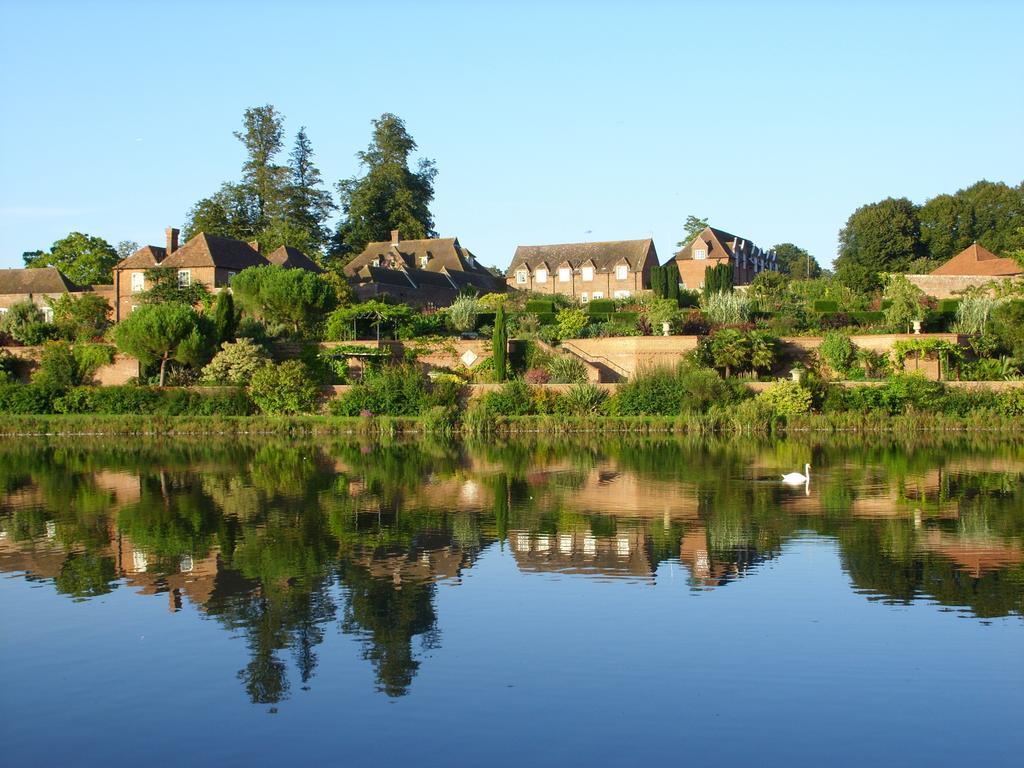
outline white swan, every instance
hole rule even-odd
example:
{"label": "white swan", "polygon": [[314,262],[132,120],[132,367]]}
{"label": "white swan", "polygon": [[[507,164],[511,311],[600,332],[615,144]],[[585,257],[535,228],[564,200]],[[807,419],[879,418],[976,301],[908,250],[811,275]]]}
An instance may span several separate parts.
{"label": "white swan", "polygon": [[794,472],[782,475],[782,481],[787,484],[793,485],[797,485],[809,483],[810,475],[810,463],[805,463],[805,474]]}

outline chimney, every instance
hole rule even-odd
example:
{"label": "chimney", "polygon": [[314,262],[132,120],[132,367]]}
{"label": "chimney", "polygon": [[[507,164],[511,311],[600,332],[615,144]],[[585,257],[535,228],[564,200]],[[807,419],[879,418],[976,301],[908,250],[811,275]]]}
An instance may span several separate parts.
{"label": "chimney", "polygon": [[396,247],[400,241],[399,232],[398,228],[391,231],[391,244]]}
{"label": "chimney", "polygon": [[165,229],[166,239],[166,252],[168,256],[175,252],[178,248],[179,229],[169,227]]}
{"label": "chimney", "polygon": [[260,253],[260,244],[259,242],[254,240],[248,243],[250,247],[258,253]]}

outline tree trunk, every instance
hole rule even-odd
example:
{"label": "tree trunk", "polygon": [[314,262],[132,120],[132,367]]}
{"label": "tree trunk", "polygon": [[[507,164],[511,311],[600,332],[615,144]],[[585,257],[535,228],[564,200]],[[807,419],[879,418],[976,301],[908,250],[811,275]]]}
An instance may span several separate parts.
{"label": "tree trunk", "polygon": [[725,365],[725,374],[726,378],[730,378],[731,374],[731,368],[729,365]]}
{"label": "tree trunk", "polygon": [[162,388],[165,382],[165,369],[168,357],[166,354],[161,358],[159,380],[159,386]]}

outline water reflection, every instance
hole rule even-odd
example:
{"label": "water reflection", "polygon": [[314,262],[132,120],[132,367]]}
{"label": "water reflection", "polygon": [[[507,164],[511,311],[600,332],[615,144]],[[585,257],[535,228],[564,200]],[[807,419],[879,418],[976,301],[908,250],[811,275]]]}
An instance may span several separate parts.
{"label": "water reflection", "polygon": [[[0,446],[0,570],[47,584],[72,600],[88,601],[120,588],[163,597],[172,612],[189,604],[245,641],[250,661],[237,674],[251,702],[276,704],[311,682],[318,668],[317,650],[332,627],[357,640],[382,692],[393,697],[407,693],[425,653],[442,642],[437,606],[438,583],[456,585],[486,551],[506,552],[521,573],[631,581],[640,588],[682,567],[688,588],[713,591],[741,578],[751,578],[764,562],[783,555],[786,543],[809,532],[836,543],[852,589],[872,599],[906,603],[923,599],[962,609],[979,618],[1024,614],[1024,450],[1020,445],[882,446],[817,445],[802,443],[696,443],[674,440],[594,441],[519,441],[504,445],[415,442],[380,444],[356,440],[319,444],[188,441],[132,445],[101,441],[85,445],[41,439]],[[779,471],[808,461],[818,469],[809,493],[777,483]]]}

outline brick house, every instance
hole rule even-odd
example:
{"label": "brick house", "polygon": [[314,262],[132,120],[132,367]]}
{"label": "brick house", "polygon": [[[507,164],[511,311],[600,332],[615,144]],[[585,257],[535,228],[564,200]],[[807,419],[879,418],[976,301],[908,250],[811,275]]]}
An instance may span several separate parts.
{"label": "brick house", "polygon": [[145,277],[146,270],[157,268],[175,270],[179,284],[185,286],[202,282],[213,294],[229,285],[232,276],[249,267],[267,265],[273,263],[288,268],[299,268],[320,272],[319,266],[297,249],[282,246],[265,257],[260,253],[259,244],[199,233],[179,248],[178,239],[179,229],[167,228],[165,247],[146,245],[120,262],[114,267],[115,322],[124,318],[136,304],[136,295],[151,287]]}
{"label": "brick house", "polygon": [[562,294],[586,303],[593,299],[628,298],[650,288],[650,269],[658,264],[658,257],[652,239],[637,240],[526,246],[518,246],[506,274],[506,283],[511,288],[546,294]]}
{"label": "brick house", "polygon": [[113,287],[108,285],[80,286],[73,283],[59,270],[53,267],[44,268],[0,269],[0,315],[4,314],[12,305],[27,301],[34,303],[42,310],[48,322],[52,320],[51,302],[66,294],[96,293],[112,303]]}
{"label": "brick house", "polygon": [[387,296],[408,304],[429,307],[449,306],[461,292],[470,291],[480,294],[504,291],[504,283],[476,260],[474,255],[460,244],[457,238],[444,238],[401,240],[399,230],[391,232],[391,241],[370,242],[363,251],[345,266],[343,270],[359,300]]}
{"label": "brick house", "polygon": [[686,246],[674,255],[679,271],[681,284],[688,290],[700,290],[704,284],[705,269],[728,263],[733,267],[733,285],[748,285],[759,272],[779,269],[774,251],[761,249],[750,241],[712,227],[707,227]]}

